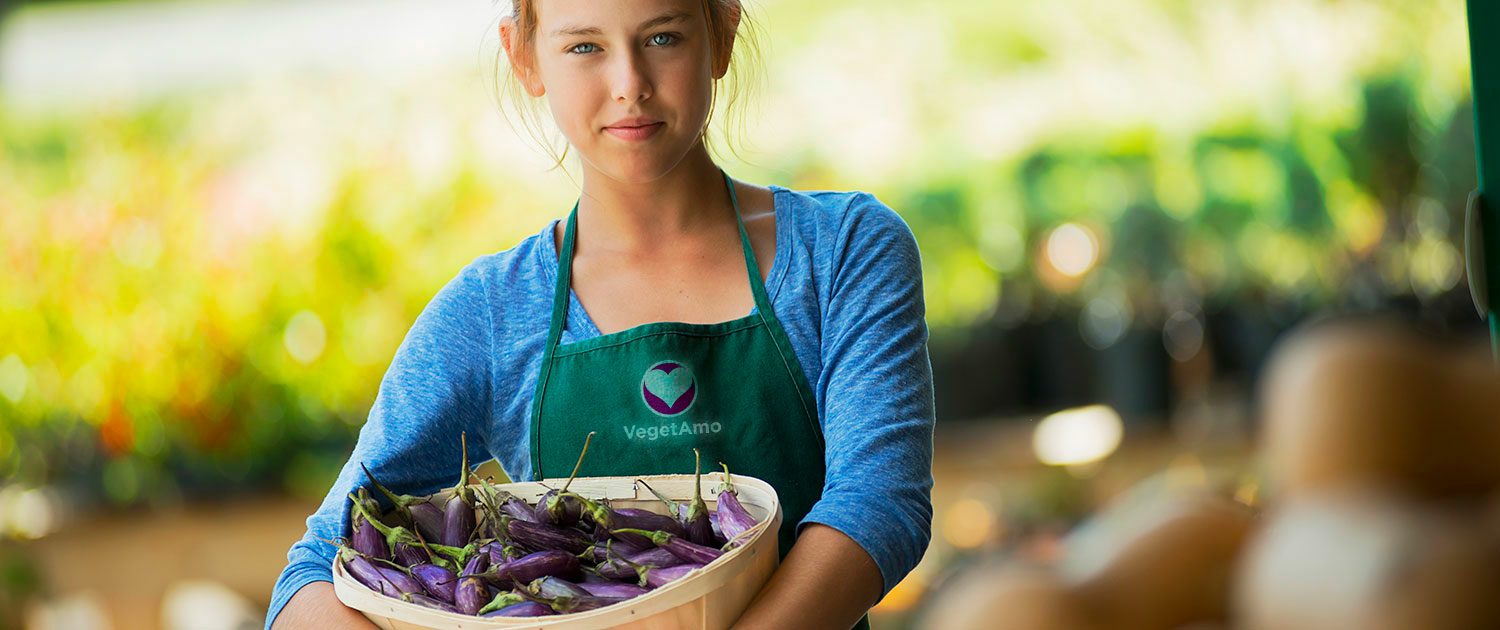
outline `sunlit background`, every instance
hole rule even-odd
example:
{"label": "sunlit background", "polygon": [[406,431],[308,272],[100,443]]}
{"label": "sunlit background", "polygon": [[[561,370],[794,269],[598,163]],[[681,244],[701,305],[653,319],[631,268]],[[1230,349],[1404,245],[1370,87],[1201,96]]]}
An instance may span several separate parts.
{"label": "sunlit background", "polygon": [[[794,188],[869,189],[906,218],[922,246],[939,411],[933,544],[923,564],[874,611],[877,628],[903,627],[919,614],[929,587],[946,571],[989,553],[1047,556],[1079,517],[1142,479],[1170,486],[1226,486],[1253,502],[1251,392],[1270,344],[1295,323],[1324,312],[1399,311],[1441,330],[1477,325],[1463,286],[1459,217],[1475,176],[1463,3],[1458,0],[1055,0],[1051,2],[759,0],[749,4],[762,29],[764,85],[746,103],[747,125],[724,162],[734,176]],[[509,247],[570,207],[577,187],[537,146],[509,128],[494,93],[497,5],[489,0],[173,1],[0,3],[0,596],[0,627],[184,627],[211,617],[226,627],[258,627],[286,550],[345,459],[392,354],[425,302],[470,259]]]}

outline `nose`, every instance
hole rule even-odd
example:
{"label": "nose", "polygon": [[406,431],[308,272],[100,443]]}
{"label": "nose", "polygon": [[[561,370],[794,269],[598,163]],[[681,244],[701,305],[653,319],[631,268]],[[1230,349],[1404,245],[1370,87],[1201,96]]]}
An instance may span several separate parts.
{"label": "nose", "polygon": [[625,54],[617,56],[612,73],[612,87],[613,97],[618,103],[625,104],[647,100],[651,97],[653,88],[649,72],[639,51],[631,51]]}

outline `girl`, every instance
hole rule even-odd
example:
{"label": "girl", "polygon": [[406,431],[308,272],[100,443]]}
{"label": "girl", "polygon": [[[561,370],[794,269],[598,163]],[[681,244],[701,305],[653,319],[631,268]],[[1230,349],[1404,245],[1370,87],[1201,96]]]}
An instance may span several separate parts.
{"label": "girl", "polygon": [[744,11],[738,0],[516,0],[499,30],[513,77],[532,98],[546,97],[552,117],[582,162],[582,194],[565,221],[555,221],[510,250],[478,258],[441,290],[415,322],[392,362],[352,456],[290,556],[273,594],[267,627],[361,627],[365,619],[338,602],[329,583],[333,548],[321,541],[347,534],[347,494],[363,482],[360,463],[399,492],[425,495],[451,483],[460,459],[457,435],[467,431],[473,461],[495,458],[517,480],[567,476],[587,432],[596,431],[592,453],[579,474],[591,476],[690,472],[696,446],[707,460],[773,483],[784,505],[783,563],[739,624],[742,628],[852,627],[921,557],[929,540],[933,401],[918,253],[912,234],[895,213],[865,193],[804,192],[733,181],[715,165],[704,143],[717,82],[726,75]]}

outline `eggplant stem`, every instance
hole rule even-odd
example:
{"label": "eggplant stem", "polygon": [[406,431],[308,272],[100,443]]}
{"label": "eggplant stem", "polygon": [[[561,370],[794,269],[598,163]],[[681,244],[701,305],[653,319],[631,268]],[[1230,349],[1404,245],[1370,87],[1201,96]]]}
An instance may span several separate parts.
{"label": "eggplant stem", "polygon": [[574,468],[569,478],[560,491],[560,493],[567,491],[571,483],[577,475],[588,451],[592,438],[596,434],[592,430],[586,437],[584,444]]}
{"label": "eggplant stem", "polygon": [[732,480],[732,477],[726,464],[721,461],[720,464],[724,471],[724,480],[721,484],[721,491],[727,491],[738,494],[736,490]]}
{"label": "eggplant stem", "polygon": [[373,562],[387,565],[410,575],[410,571],[408,568],[397,563],[389,560],[377,558],[368,558]]}
{"label": "eggplant stem", "polygon": [[690,521],[700,518],[707,518],[708,509],[702,495],[701,484],[701,455],[698,448],[694,448],[695,458],[695,494],[689,505],[688,512],[683,519],[685,526]]}
{"label": "eggplant stem", "polygon": [[[355,494],[349,492],[348,497],[354,505],[355,509],[365,519],[367,523],[373,526],[384,535],[389,538],[394,534],[395,529],[388,526],[381,522],[370,514],[361,500],[357,498]],[[353,525],[351,522],[351,532]]]}
{"label": "eggplant stem", "polygon": [[630,533],[640,535],[649,539],[658,546],[665,545],[676,536],[670,532],[658,531],[651,531],[633,528],[610,529],[610,533]]}
{"label": "eggplant stem", "polygon": [[695,447],[693,450],[695,454],[695,502],[702,502],[701,483],[701,455],[699,449]]}
{"label": "eggplant stem", "polygon": [[[504,526],[498,504],[492,503],[492,499],[498,501],[500,492],[498,489],[493,487],[487,479],[481,479],[482,488],[486,491],[478,494],[479,502],[483,505],[485,514],[498,526]],[[497,529],[496,534],[503,533]]]}
{"label": "eggplant stem", "polygon": [[368,468],[365,463],[361,462],[360,465],[365,474],[375,488],[379,492],[392,502],[394,509],[414,525],[410,511],[402,497],[397,495],[387,487],[382,484],[376,479]]}
{"label": "eggplant stem", "polygon": [[525,598],[512,592],[501,592],[496,595],[489,604],[488,604],[477,613],[481,615],[515,604],[525,602]]}
{"label": "eggplant stem", "polygon": [[460,438],[461,442],[461,475],[458,483],[454,488],[454,492],[467,502],[469,497],[468,488],[468,482],[472,474],[469,463],[466,436],[466,432],[461,432]]}
{"label": "eggplant stem", "polygon": [[678,517],[679,510],[678,503],[669,499],[655,489],[642,479],[635,480],[645,487],[659,500],[665,503],[668,507],[674,519]]}

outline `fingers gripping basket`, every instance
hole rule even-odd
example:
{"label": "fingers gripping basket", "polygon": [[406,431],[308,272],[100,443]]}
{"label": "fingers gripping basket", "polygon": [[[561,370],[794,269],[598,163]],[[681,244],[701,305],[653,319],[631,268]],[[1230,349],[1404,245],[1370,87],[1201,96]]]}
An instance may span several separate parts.
{"label": "fingers gripping basket", "polygon": [[[719,629],[728,627],[741,615],[778,566],[778,530],[783,517],[776,493],[770,485],[752,477],[734,475],[732,480],[741,504],[761,522],[748,535],[749,541],[700,570],[636,598],[601,609],[549,617],[527,618],[481,618],[433,610],[374,592],[349,576],[340,562],[333,562],[333,581],[336,595],[346,606],[360,611],[378,627],[388,630],[429,629],[540,628],[567,630],[622,628],[632,630]],[[641,479],[670,499],[687,501],[694,495],[693,475],[661,475],[657,476],[577,478],[569,489],[591,499],[608,499],[615,508],[637,507],[665,513],[665,506],[637,479]],[[506,484],[497,487],[534,504],[550,488],[562,487],[566,479]],[[724,476],[715,473],[703,475],[704,500],[716,509],[716,489]],[[450,489],[437,495],[444,499],[452,493]]]}

